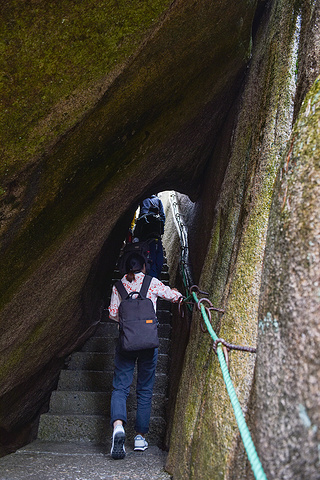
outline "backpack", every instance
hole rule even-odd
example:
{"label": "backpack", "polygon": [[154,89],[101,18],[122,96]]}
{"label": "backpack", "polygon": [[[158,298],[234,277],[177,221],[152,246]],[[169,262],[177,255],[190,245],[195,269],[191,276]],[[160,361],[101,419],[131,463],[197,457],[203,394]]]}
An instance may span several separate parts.
{"label": "backpack", "polygon": [[159,214],[156,214],[151,212],[143,215],[137,219],[134,232],[134,236],[142,240],[150,239],[155,238],[159,238],[164,232],[164,223],[161,218]]}
{"label": "backpack", "polygon": [[117,264],[121,277],[126,273],[126,262],[129,257],[132,253],[138,253],[144,258],[146,266],[147,272],[150,266],[150,251],[149,242],[148,241],[144,242],[129,243],[125,245],[122,252]]}
{"label": "backpack", "polygon": [[145,275],[140,292],[130,292],[129,295],[121,281],[114,283],[122,299],[119,308],[119,317],[120,333],[119,337],[121,349],[125,351],[135,351],[159,347],[158,328],[158,322],[152,301],[146,297],[152,277]]}

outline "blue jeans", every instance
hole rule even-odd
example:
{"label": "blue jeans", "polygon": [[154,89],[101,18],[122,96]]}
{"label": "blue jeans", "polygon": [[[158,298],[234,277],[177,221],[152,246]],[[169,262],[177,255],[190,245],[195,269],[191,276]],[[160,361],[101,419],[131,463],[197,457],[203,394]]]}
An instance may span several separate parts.
{"label": "blue jeans", "polygon": [[159,239],[155,239],[153,240],[149,243],[151,264],[149,270],[148,268],[147,274],[153,277],[160,279],[160,277],[164,261],[164,258],[162,242],[160,238]]}
{"label": "blue jeans", "polygon": [[115,358],[115,366],[113,380],[113,390],[111,398],[111,426],[117,420],[122,420],[126,425],[127,421],[127,416],[126,401],[129,393],[133,378],[135,363],[137,360],[137,385],[136,389],[137,401],[137,408],[135,428],[137,433],[145,434],[149,431],[152,397],[158,354],[158,348],[150,349],[133,352],[123,352],[118,345],[116,349]]}

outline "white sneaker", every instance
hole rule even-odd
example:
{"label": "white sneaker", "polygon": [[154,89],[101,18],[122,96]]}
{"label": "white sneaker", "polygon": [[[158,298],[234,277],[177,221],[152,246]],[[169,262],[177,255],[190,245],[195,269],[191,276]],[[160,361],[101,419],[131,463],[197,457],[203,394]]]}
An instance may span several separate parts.
{"label": "white sneaker", "polygon": [[113,432],[112,441],[111,454],[112,458],[117,459],[122,459],[125,457],[126,453],[124,445],[125,441],[125,432],[123,426],[119,425],[117,426],[116,426]]}
{"label": "white sneaker", "polygon": [[148,443],[143,436],[139,435],[137,435],[134,440],[134,450],[137,451],[143,451],[147,449],[148,447]]}

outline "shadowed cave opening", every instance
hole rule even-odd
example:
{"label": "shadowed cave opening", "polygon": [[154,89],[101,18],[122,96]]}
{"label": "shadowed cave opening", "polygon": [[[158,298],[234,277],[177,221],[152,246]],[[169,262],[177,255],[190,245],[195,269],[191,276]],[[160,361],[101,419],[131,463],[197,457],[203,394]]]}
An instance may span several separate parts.
{"label": "shadowed cave opening", "polygon": [[[129,228],[135,212],[143,199],[149,195],[145,195],[140,197],[138,201],[131,205],[124,214],[118,220],[115,226],[103,245],[99,254],[93,261],[90,273],[82,293],[83,305],[83,315],[86,324],[91,323],[98,320],[100,315],[101,309],[105,309],[108,305],[109,300],[106,293],[110,286],[116,265]],[[163,243],[166,248],[166,235],[168,228],[166,224]],[[194,205],[187,195],[183,195],[188,201],[191,208]],[[166,212],[170,208],[169,203],[165,203]],[[172,231],[172,235],[177,232]],[[163,192],[166,194],[169,192]]]}

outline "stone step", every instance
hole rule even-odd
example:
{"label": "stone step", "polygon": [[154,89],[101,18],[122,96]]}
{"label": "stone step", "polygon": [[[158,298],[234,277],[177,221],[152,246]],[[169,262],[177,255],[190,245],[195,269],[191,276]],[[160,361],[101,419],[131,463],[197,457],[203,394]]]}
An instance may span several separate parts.
{"label": "stone step", "polygon": [[160,281],[164,283],[164,281],[169,281],[170,279],[168,269],[166,271],[162,271],[161,275],[160,276]]}
{"label": "stone step", "polygon": [[[95,333],[92,338],[97,337],[109,337],[118,338],[119,331],[118,329],[118,325],[116,322],[108,321],[104,321],[99,324]],[[170,323],[161,323],[158,328],[159,334],[159,338],[170,338],[172,328]],[[172,313],[168,312],[170,315],[167,315],[167,318],[171,320],[171,314]],[[165,320],[165,317],[162,318]]]}
{"label": "stone step", "polygon": [[[172,303],[173,302],[171,302],[167,300],[161,299],[163,298],[158,298],[157,301],[157,317],[160,310],[163,310],[170,311]],[[159,321],[159,318],[158,319]]]}
{"label": "stone step", "polygon": [[171,303],[166,301],[167,300],[159,299],[158,300],[158,305],[162,302],[166,303],[168,308],[164,309],[157,308],[157,318],[160,325],[158,326],[160,326],[163,324],[171,324],[172,316],[172,314],[170,310],[171,306]]}
{"label": "stone step", "polygon": [[[96,352],[113,353],[118,342],[118,338],[100,337],[91,337],[84,345],[81,350],[83,352]],[[166,338],[160,338],[159,352],[164,354],[169,352],[170,340]]]}
{"label": "stone step", "polygon": [[[78,415],[101,415],[109,417],[110,413],[111,392],[100,392],[66,391],[54,391],[51,396],[49,410],[49,414],[62,415],[67,415],[71,414]],[[166,405],[166,397],[164,394],[154,393],[152,399],[152,412],[153,416],[164,417]],[[127,400],[127,412],[135,412],[137,403],[134,389],[132,388]]]}
{"label": "stone step", "polygon": [[118,328],[118,324],[115,322],[108,320],[104,321],[102,321],[98,326],[94,336],[103,337],[103,336],[116,338],[118,335],[119,330]]}
{"label": "stone step", "polygon": [[[159,338],[165,338],[169,339],[171,338],[171,334],[172,328],[170,323],[159,323],[158,330],[159,334]],[[170,316],[167,317],[170,318],[170,322],[171,320],[171,314],[169,311],[170,315]]]}
{"label": "stone step", "polygon": [[[76,390],[80,391],[97,392],[110,392],[112,388],[113,368],[112,370],[103,372],[101,371],[79,370],[62,370],[59,377],[58,390],[65,391],[72,391]],[[166,392],[168,381],[168,376],[164,373],[160,373],[157,369],[155,379],[154,392]],[[135,368],[134,381],[135,383],[137,373]]]}
{"label": "stone step", "polygon": [[[41,415],[40,420],[38,434],[38,439],[44,441],[85,443],[100,444],[110,444],[112,430],[107,417],[100,415],[56,415],[47,413]],[[150,430],[148,434],[148,441],[150,445],[161,445],[164,436],[166,424],[165,420],[161,417],[152,416],[150,419]],[[135,435],[134,427],[135,415],[133,412],[128,415],[128,422],[126,426],[126,441],[132,441]]]}
{"label": "stone step", "polygon": [[[76,352],[71,355],[67,361],[67,369],[72,370],[89,370],[104,371],[113,370],[114,362],[114,354],[108,353],[86,352]],[[158,361],[157,368],[158,372],[165,373],[168,371],[169,363],[169,356],[166,354],[161,354],[161,352],[158,356]]]}

